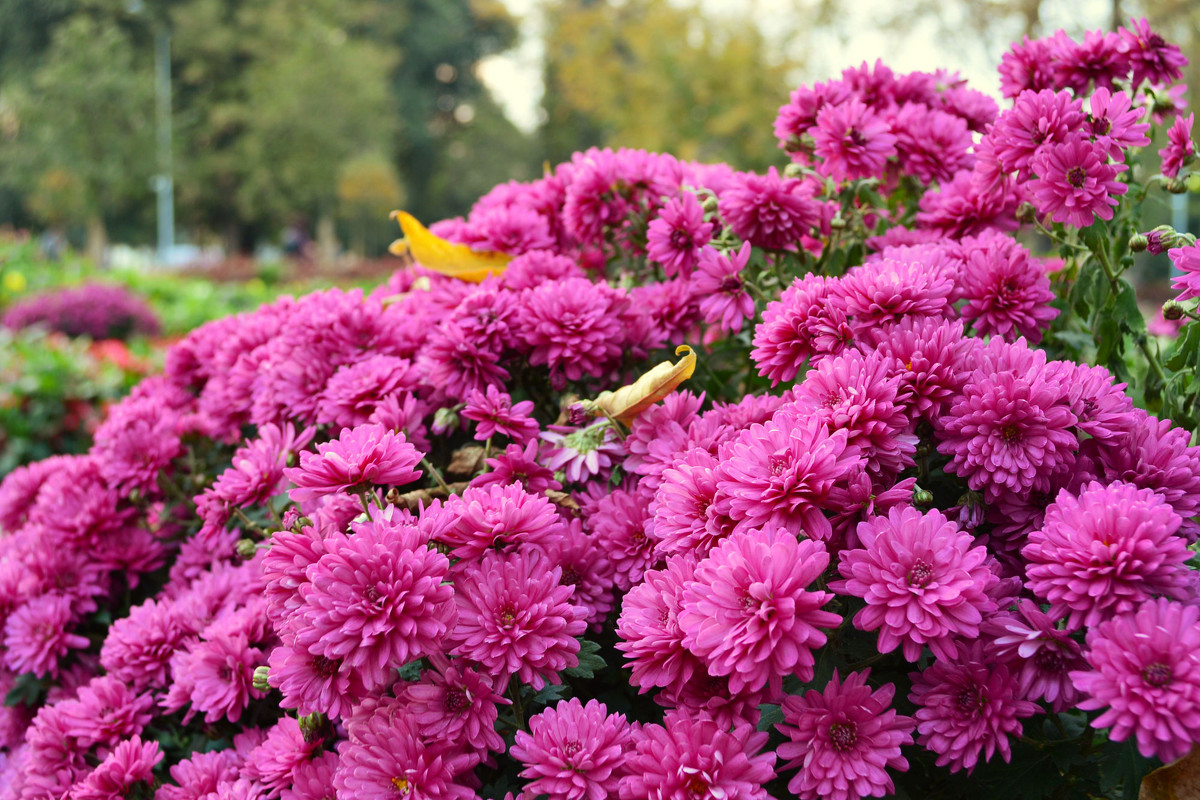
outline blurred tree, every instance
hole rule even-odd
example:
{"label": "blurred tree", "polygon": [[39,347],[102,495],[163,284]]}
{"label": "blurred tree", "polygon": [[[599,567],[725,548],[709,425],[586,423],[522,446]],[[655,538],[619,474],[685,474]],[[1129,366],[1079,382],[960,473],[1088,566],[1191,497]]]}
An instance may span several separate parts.
{"label": "blurred tree", "polygon": [[[670,151],[686,159],[725,160],[741,168],[761,168],[779,160],[771,123],[792,86],[789,75],[798,65],[780,54],[786,49],[768,45],[754,17],[720,18],[705,15],[699,7],[680,7],[665,0],[629,0],[619,3],[596,0],[557,0],[547,7],[545,129],[546,145],[553,159],[561,159],[574,149],[596,143]],[[583,121],[577,143],[563,135]]]}
{"label": "blurred tree", "polygon": [[[55,29],[51,44],[26,83],[14,86],[9,93],[16,122],[16,134],[7,140],[2,164],[7,182],[33,192],[45,222],[86,223],[88,232],[88,250],[94,255],[101,253],[106,239],[106,223],[148,199],[153,162],[143,156],[152,150],[152,89],[149,65],[138,60],[129,37],[115,26],[101,24],[85,13],[72,17]],[[78,196],[65,203],[61,186],[71,186]]]}
{"label": "blurred tree", "polygon": [[351,229],[351,242],[353,251],[360,255],[375,254],[395,237],[395,224],[388,219],[390,211],[399,207],[405,202],[405,193],[391,160],[380,153],[370,153],[352,159],[342,164],[337,183],[338,216]]}

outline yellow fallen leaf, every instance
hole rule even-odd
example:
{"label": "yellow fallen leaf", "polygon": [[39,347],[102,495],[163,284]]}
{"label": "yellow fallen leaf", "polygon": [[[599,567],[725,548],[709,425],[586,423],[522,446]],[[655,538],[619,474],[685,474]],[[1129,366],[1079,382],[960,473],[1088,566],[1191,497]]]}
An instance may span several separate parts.
{"label": "yellow fallen leaf", "polygon": [[1150,773],[1143,779],[1138,796],[1140,800],[1197,800],[1200,796],[1200,747],[1194,747],[1189,755]]}
{"label": "yellow fallen leaf", "polygon": [[671,394],[679,384],[691,377],[696,367],[697,356],[690,346],[681,345],[675,351],[676,355],[685,355],[677,362],[673,363],[669,361],[660,363],[633,383],[614,391],[603,392],[589,406],[626,425],[630,424],[642,411]]}
{"label": "yellow fallen leaf", "polygon": [[408,252],[422,266],[435,272],[477,284],[490,275],[501,275],[513,257],[508,254],[490,251],[484,252],[476,251],[465,245],[452,243],[433,234],[413,216],[403,211],[393,211],[391,216],[398,220],[405,237],[392,243],[388,251],[398,256]]}

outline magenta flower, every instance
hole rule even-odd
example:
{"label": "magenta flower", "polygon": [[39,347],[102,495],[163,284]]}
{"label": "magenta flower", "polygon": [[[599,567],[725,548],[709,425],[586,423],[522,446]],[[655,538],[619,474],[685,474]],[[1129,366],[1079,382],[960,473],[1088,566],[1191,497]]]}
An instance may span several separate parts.
{"label": "magenta flower", "polygon": [[70,797],[74,800],[114,800],[136,796],[137,784],[145,784],[140,790],[147,790],[154,781],[153,767],[164,758],[157,741],[142,742],[141,737],[135,736],[130,739],[120,742],[96,769],[71,790]]}
{"label": "magenta flower", "polygon": [[538,460],[539,444],[537,440],[529,441],[524,447],[516,444],[509,444],[504,451],[486,461],[489,470],[472,479],[469,486],[482,489],[494,486],[504,486],[514,483],[520,483],[529,493],[540,494],[550,490],[562,490],[562,484],[555,479],[553,471],[541,465]]}
{"label": "magenta flower", "polygon": [[486,388],[486,392],[474,391],[468,396],[466,406],[461,412],[462,416],[477,422],[475,438],[480,441],[487,440],[498,433],[508,437],[518,444],[523,445],[537,437],[539,426],[537,421],[530,416],[534,408],[534,402],[527,400],[513,404],[511,396],[489,384]]}
{"label": "magenta flower", "polygon": [[851,269],[842,280],[842,289],[847,313],[853,318],[852,326],[858,334],[886,322],[895,322],[907,316],[947,316],[951,311],[950,296],[954,288],[953,273],[916,253],[916,258],[881,258]]}
{"label": "magenta flower", "polygon": [[878,649],[883,654],[902,646],[905,659],[916,662],[927,644],[938,658],[953,659],[955,637],[977,637],[982,619],[997,607],[988,592],[996,580],[986,564],[987,550],[935,508],[924,514],[912,507],[893,507],[886,517],[879,516],[858,525],[857,535],[863,547],[842,552],[838,569],[844,580],[829,584],[834,591],[863,598],[868,604],[854,616],[854,627],[866,631],[879,630]]}
{"label": "magenta flower", "polygon": [[643,574],[656,563],[656,539],[652,534],[653,525],[649,509],[650,497],[647,492],[618,489],[603,496],[587,519],[591,532],[605,552],[614,570],[613,581],[617,588],[624,591],[641,581]]}
{"label": "magenta flower", "polygon": [[629,724],[622,714],[608,714],[605,705],[594,699],[584,705],[576,698],[556,704],[529,719],[529,731],[518,730],[510,755],[525,766],[519,776],[530,779],[523,794],[542,795],[569,800],[604,800],[616,794],[632,736]]}
{"label": "magenta flower", "polygon": [[1014,99],[1027,90],[1035,92],[1054,88],[1054,74],[1049,41],[1045,39],[1030,39],[1025,35],[1020,43],[1013,43],[1008,51],[1002,55],[999,67],[1002,94],[1005,98]]}
{"label": "magenta flower", "polygon": [[[1045,146],[1065,142],[1072,134],[1082,130],[1086,121],[1081,102],[1066,91],[1023,91],[1017,98],[1012,109],[1002,114],[983,141],[991,143],[1001,171],[1008,174],[1016,169],[1021,180],[1027,177],[1035,159]],[[1106,156],[1108,147],[1102,147],[1099,152]]]}
{"label": "magenta flower", "polygon": [[771,379],[773,386],[781,382],[793,380],[807,359],[816,364],[821,358],[841,352],[853,339],[853,333],[848,322],[844,298],[840,290],[840,281],[811,273],[795,280],[777,299],[767,304],[761,323],[755,328],[752,355],[760,374]]}
{"label": "magenta flower", "polygon": [[1186,116],[1177,116],[1173,124],[1168,130],[1168,145],[1159,151],[1159,155],[1162,161],[1162,174],[1168,178],[1176,178],[1183,167],[1188,165],[1194,158],[1196,154],[1196,146],[1191,137],[1195,114],[1193,113]]}
{"label": "magenta flower", "polygon": [[1123,481],[1152,490],[1168,502],[1180,516],[1186,519],[1200,514],[1200,447],[1190,445],[1190,431],[1174,426],[1170,420],[1157,419],[1141,409],[1134,408],[1128,414],[1122,428],[1122,434],[1104,443],[1100,455],[1106,481]]}
{"label": "magenta flower", "polygon": [[906,772],[909,762],[901,754],[901,746],[911,744],[915,720],[899,714],[890,706],[896,690],[892,683],[873,691],[867,684],[869,671],[850,673],[843,682],[836,670],[823,691],[809,690],[803,696],[793,695],[786,697],[782,705],[784,721],[775,728],[789,739],[776,750],[779,758],[788,760],[783,769],[799,769],[787,789],[802,800],[855,800],[866,797],[880,797],[894,792],[894,785],[887,768]]}
{"label": "magenta flower", "polygon": [[823,543],[809,539],[797,540],[794,534],[780,529],[737,533],[720,543],[697,567],[693,581],[685,587],[678,618],[684,646],[703,660],[712,675],[728,676],[730,692],[755,691],[767,686],[778,690],[784,677],[794,674],[804,681],[812,680],[814,662],[813,650],[825,645],[826,635],[818,629],[836,627],[842,620],[837,614],[820,610],[833,596],[830,592],[808,590],[808,586],[820,576],[830,561]]}
{"label": "magenta flower", "polygon": [[1129,72],[1128,54],[1123,50],[1121,37],[1115,32],[1087,31],[1082,42],[1076,42],[1060,29],[1049,41],[1056,86],[1074,91],[1077,96],[1085,96],[1093,83],[1097,92],[1114,90],[1116,81],[1125,81]]}
{"label": "magenta flower", "polygon": [[326,552],[308,571],[309,581],[298,588],[302,603],[295,613],[299,621],[295,631],[297,645],[331,660],[342,660],[346,667],[358,670],[368,689],[388,684],[393,670],[414,659],[439,651],[442,640],[455,624],[454,588],[445,582],[449,568],[447,556],[428,548],[418,530],[405,524],[380,523],[356,523],[354,535],[336,534],[325,541]]}
{"label": "magenta flower", "polygon": [[1055,618],[1043,613],[1032,600],[1023,599],[1018,602],[1016,614],[1005,613],[985,621],[982,629],[993,638],[989,650],[996,658],[1016,669],[1020,698],[1028,700],[1045,699],[1057,713],[1075,707],[1080,697],[1069,676],[1069,671],[1085,667],[1081,646],[1070,635],[1070,629],[1059,628]]}
{"label": "magenta flower", "polygon": [[568,380],[599,376],[615,366],[622,357],[627,339],[625,317],[630,313],[628,297],[621,291],[579,277],[544,284],[521,294],[518,316],[521,336],[529,353],[529,363],[536,365],[546,365],[552,373]]}
{"label": "magenta flower", "polygon": [[1192,244],[1182,247],[1173,248],[1168,251],[1169,257],[1173,264],[1182,274],[1173,277],[1172,288],[1180,292],[1175,299],[1180,302],[1200,297],[1200,245]]}
{"label": "magenta flower", "polygon": [[974,142],[966,120],[953,114],[938,110],[931,110],[922,103],[906,103],[896,114],[892,123],[897,139],[897,150],[900,169],[906,174],[914,176],[922,183],[949,182],[959,170],[972,168],[975,160],[971,152]]}
{"label": "magenta flower", "polygon": [[1050,216],[1054,222],[1062,222],[1080,228],[1091,226],[1096,218],[1112,220],[1114,208],[1118,203],[1115,196],[1125,195],[1129,188],[1115,177],[1127,169],[1123,164],[1107,164],[1108,148],[1101,143],[1089,141],[1083,133],[1072,135],[1060,143],[1050,144],[1039,150],[1032,162],[1032,169],[1039,176],[1030,183],[1034,203],[1040,213]]}
{"label": "magenta flower", "polygon": [[421,462],[422,455],[404,437],[377,424],[372,423],[342,430],[338,439],[317,445],[318,453],[301,452],[299,467],[284,469],[284,475],[297,486],[288,493],[294,502],[301,503],[331,494],[373,488],[378,485],[401,486],[417,480],[423,473],[413,468]]}
{"label": "magenta flower", "polygon": [[332,659],[322,655],[314,655],[303,648],[283,645],[274,648],[269,657],[268,684],[280,690],[282,696],[281,707],[297,709],[301,715],[322,713],[335,720],[348,716],[352,708],[368,695],[359,670],[348,666],[343,659]]}
{"label": "magenta flower", "polygon": [[1022,335],[1034,343],[1041,341],[1043,331],[1060,313],[1050,305],[1055,298],[1044,268],[1022,245],[1005,236],[980,237],[976,247],[968,249],[964,266],[960,274],[960,289],[967,302],[962,309],[962,317],[982,336],[997,334],[1011,341]]}
{"label": "magenta flower", "polygon": [[775,777],[775,753],[760,752],[767,742],[768,733],[755,731],[749,724],[738,725],[731,732],[706,715],[694,717],[678,711],[666,713],[663,725],[648,724],[633,733],[635,752],[626,754],[626,772],[620,783],[620,800],[690,800],[694,798],[722,798],[726,800],[769,800],[765,785]]}
{"label": "magenta flower", "polygon": [[892,359],[895,376],[898,380],[897,399],[928,420],[939,419],[950,402],[960,391],[969,376],[968,356],[976,341],[963,337],[963,323],[932,317],[907,317],[897,323],[880,327],[869,334],[869,340],[875,342],[878,350]]}
{"label": "magenta flower", "polygon": [[426,740],[450,745],[463,744],[468,753],[482,761],[487,751],[500,752],[504,750],[504,742],[495,729],[499,706],[512,704],[493,685],[491,678],[463,665],[460,661],[452,662],[441,653],[429,657],[434,668],[423,671],[420,682],[408,685],[404,690],[403,699]]}
{"label": "magenta flower", "polygon": [[683,634],[678,619],[682,604],[685,587],[689,585],[695,574],[695,559],[690,556],[676,556],[668,559],[665,569],[646,571],[643,581],[634,586],[624,597],[616,628],[619,639],[615,647],[625,653],[626,662],[631,670],[630,682],[644,693],[655,687],[680,686],[690,681],[693,675],[706,673],[702,662],[683,646]]}
{"label": "magenta flower", "polygon": [[913,684],[910,699],[919,707],[914,715],[917,721],[918,743],[937,755],[936,766],[948,766],[951,772],[965,771],[972,772],[982,756],[988,762],[998,752],[1007,761],[1011,759],[1010,735],[1020,735],[1022,728],[1020,719],[1037,713],[1038,707],[1030,701],[1018,699],[1018,685],[1006,664],[998,664],[986,656],[982,642],[976,641],[970,647],[960,644],[954,660],[937,660],[923,672],[910,674]]}
{"label": "magenta flower", "polygon": [[716,511],[717,480],[714,472],[718,461],[704,448],[691,448],[662,473],[662,481],[655,495],[654,505],[654,529],[657,553],[664,555],[693,553],[699,558],[706,556],[711,549],[731,532],[735,522]]}
{"label": "magenta flower", "polygon": [[647,257],[663,266],[666,276],[671,277],[678,275],[688,277],[697,263],[701,249],[711,241],[715,225],[704,221],[704,212],[696,195],[690,192],[684,192],[669,201],[650,222],[647,231]]}
{"label": "magenta flower", "polygon": [[852,180],[881,175],[888,158],[896,155],[896,137],[885,120],[877,116],[874,111],[857,98],[852,98],[843,103],[824,105],[816,115],[817,126],[813,133],[816,155],[822,158],[824,171],[837,181]]}
{"label": "magenta flower", "polygon": [[561,585],[561,569],[550,568],[541,554],[534,550],[508,555],[486,552],[477,568],[464,573],[456,581],[459,620],[451,638],[455,644],[453,652],[483,666],[489,673],[502,681],[512,676],[538,690],[548,682],[559,683],[559,671],[576,665],[579,643],[576,638],[586,631],[586,610],[571,603],[573,587]]}
{"label": "magenta flower", "polygon": [[741,330],[744,320],[753,318],[756,312],[753,299],[745,288],[741,273],[746,266],[752,253],[752,246],[748,243],[744,243],[737,252],[721,253],[709,247],[702,248],[698,262],[698,270],[692,281],[692,291],[699,300],[699,308],[707,323],[719,326],[721,330],[735,333]]}
{"label": "magenta flower", "polygon": [[340,427],[354,427],[367,422],[385,397],[413,392],[421,383],[419,373],[409,360],[387,355],[375,355],[353,364],[343,366],[330,378],[323,391],[316,413],[316,421]]}
{"label": "magenta flower", "polygon": [[720,194],[719,209],[721,216],[737,236],[744,241],[767,250],[794,250],[804,236],[821,223],[823,211],[820,202],[813,197],[815,188],[803,180],[781,177],[775,167],[770,167],[765,175],[743,172],[735,174],[733,184]]}
{"label": "magenta flower", "polygon": [[1090,670],[1073,671],[1070,675],[1077,688],[1087,696],[1078,706],[1085,710],[1105,710],[1092,724],[1096,728],[1112,727],[1108,738],[1120,742],[1136,734],[1139,752],[1146,757],[1159,757],[1166,763],[1186,755],[1200,738],[1200,629],[1200,607],[1180,604],[1161,598],[1143,603],[1136,611],[1117,616],[1088,632],[1086,657]]}
{"label": "magenta flower", "polygon": [[1185,565],[1191,556],[1186,540],[1177,533],[1182,520],[1163,499],[1152,491],[1119,481],[1107,486],[1093,481],[1074,496],[1064,490],[1048,508],[1041,529],[1031,533],[1021,554],[1028,560],[1028,588],[1050,603],[1050,615],[1069,616],[1069,627],[1094,626],[1113,614],[1129,612],[1154,594],[1181,599],[1188,595],[1189,571]]}
{"label": "magenta flower", "polygon": [[257,647],[252,647],[245,633],[228,634],[220,633],[173,655],[170,666],[174,682],[161,702],[162,707],[170,713],[191,704],[184,717],[186,723],[197,713],[203,713],[205,722],[211,724],[222,719],[237,723],[252,700],[266,695],[253,686],[253,674],[256,668],[266,663],[265,654]]}
{"label": "magenta flower", "polygon": [[33,673],[40,676],[57,676],[59,669],[59,660],[72,649],[88,647],[88,638],[71,632],[77,619],[72,610],[72,602],[69,596],[56,593],[38,595],[22,604],[8,615],[4,627],[4,664],[15,673]]}
{"label": "magenta flower", "polygon": [[586,621],[593,632],[601,631],[607,618],[615,603],[615,585],[616,569],[610,559],[605,541],[584,531],[582,520],[572,519],[562,530],[561,535],[549,540],[540,547],[553,565],[562,569],[562,583],[574,587],[572,602],[587,611]]}
{"label": "magenta flower", "polygon": [[1178,46],[1168,43],[1158,34],[1151,30],[1147,21],[1143,19],[1131,19],[1131,28],[1122,28],[1118,31],[1133,71],[1132,87],[1135,92],[1144,80],[1152,84],[1167,84],[1178,80],[1182,75],[1182,68],[1189,63]]}
{"label": "magenta flower", "polygon": [[1147,135],[1151,123],[1140,121],[1145,113],[1141,108],[1133,108],[1131,98],[1124,91],[1113,94],[1106,88],[1100,88],[1095,91],[1090,99],[1090,112],[1088,116],[1091,134],[1099,142],[1107,142],[1109,146],[1109,155],[1114,160],[1123,161],[1125,149],[1131,147],[1142,147],[1150,144],[1150,139]]}
{"label": "magenta flower", "polygon": [[460,559],[477,559],[490,550],[509,552],[521,546],[546,542],[561,535],[562,523],[555,508],[545,497],[528,493],[518,484],[503,486],[494,484],[486,488],[469,487],[460,495],[451,495],[442,508],[435,538],[451,548],[451,555]]}

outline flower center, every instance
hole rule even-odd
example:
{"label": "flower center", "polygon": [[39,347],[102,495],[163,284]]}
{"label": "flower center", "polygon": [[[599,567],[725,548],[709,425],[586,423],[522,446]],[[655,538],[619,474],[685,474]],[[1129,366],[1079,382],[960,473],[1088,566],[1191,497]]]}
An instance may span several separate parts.
{"label": "flower center", "polygon": [[680,250],[690,249],[693,244],[691,236],[687,231],[680,229],[676,229],[672,231],[669,241],[673,248]]}
{"label": "flower center", "polygon": [[854,747],[857,741],[857,727],[855,723],[851,722],[833,723],[829,730],[829,739],[835,750],[839,752],[845,752]]}
{"label": "flower center", "polygon": [[1018,443],[1021,439],[1021,432],[1018,425],[1010,423],[1000,428],[1000,434],[1002,441],[1006,444],[1010,445]]}
{"label": "flower center", "polygon": [[574,755],[582,749],[582,744],[577,740],[570,740],[563,744],[563,754],[569,757]]}
{"label": "flower center", "polygon": [[922,588],[928,585],[934,577],[934,567],[922,559],[917,559],[910,568],[907,577],[907,581],[908,585]]}
{"label": "flower center", "polygon": [[961,690],[956,698],[956,706],[959,712],[965,716],[977,716],[982,712],[986,705],[986,696],[979,687],[972,687]]}
{"label": "flower center", "polygon": [[867,143],[867,140],[863,133],[856,128],[851,127],[846,135],[846,139],[853,145],[861,147]]}
{"label": "flower center", "polygon": [[1104,116],[1093,121],[1093,131],[1096,135],[1101,136],[1106,135],[1112,129],[1112,124],[1110,120]]}
{"label": "flower center", "polygon": [[446,710],[454,714],[461,714],[470,708],[471,702],[469,695],[464,688],[455,686],[447,691],[444,703]]}
{"label": "flower center", "polygon": [[1084,168],[1077,166],[1070,169],[1066,172],[1066,178],[1069,184],[1076,188],[1081,188],[1087,180],[1087,173]]}
{"label": "flower center", "polygon": [[410,793],[411,785],[410,783],[406,778],[400,777],[394,777],[391,781],[392,787],[398,791],[401,796],[406,796]]}
{"label": "flower center", "polygon": [[1166,685],[1171,682],[1173,676],[1172,669],[1166,664],[1159,662],[1155,662],[1145,667],[1142,674],[1145,681],[1152,686],[1157,687],[1161,687]]}
{"label": "flower center", "polygon": [[335,661],[324,656],[318,655],[313,658],[312,667],[315,673],[324,678],[328,678],[332,677],[337,673],[338,663]]}
{"label": "flower center", "polygon": [[1057,649],[1050,647],[1040,647],[1036,653],[1034,658],[1034,662],[1037,668],[1044,672],[1056,674],[1061,673],[1064,667],[1064,660],[1061,654]]}
{"label": "flower center", "polygon": [[515,607],[511,604],[507,604],[500,609],[497,616],[502,627],[506,628],[510,628],[516,623],[516,612]]}
{"label": "flower center", "polygon": [[698,798],[707,796],[709,792],[709,785],[702,775],[694,774],[686,781],[683,788],[689,796]]}
{"label": "flower center", "polygon": [[560,582],[561,585],[567,585],[574,586],[578,585],[581,579],[581,574],[572,566],[565,566],[562,575]]}
{"label": "flower center", "polygon": [[730,293],[739,292],[742,288],[742,281],[739,276],[731,275],[724,278],[720,286],[720,292]]}
{"label": "flower center", "polygon": [[777,476],[781,476],[786,472],[789,465],[789,460],[785,455],[773,454],[768,458],[768,465],[772,475]]}

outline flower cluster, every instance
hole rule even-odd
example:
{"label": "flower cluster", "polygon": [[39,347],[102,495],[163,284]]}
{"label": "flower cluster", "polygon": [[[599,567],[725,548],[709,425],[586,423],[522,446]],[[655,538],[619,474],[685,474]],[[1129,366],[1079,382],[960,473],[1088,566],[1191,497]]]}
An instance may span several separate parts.
{"label": "flower cluster", "polygon": [[157,335],[162,328],[155,314],[143,299],[120,286],[94,283],[37,295],[14,303],[6,309],[0,322],[3,326],[15,330],[38,325],[74,337],[85,336],[95,340],[114,339],[127,339],[136,335]]}

